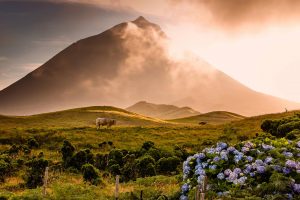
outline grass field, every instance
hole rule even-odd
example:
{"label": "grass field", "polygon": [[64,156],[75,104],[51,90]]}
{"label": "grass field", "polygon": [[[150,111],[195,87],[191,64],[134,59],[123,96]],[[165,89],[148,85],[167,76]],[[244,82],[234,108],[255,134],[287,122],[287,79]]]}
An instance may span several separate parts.
{"label": "grass field", "polygon": [[[227,118],[219,117],[221,112],[216,112],[200,117],[189,118],[166,121],[147,117],[135,114],[118,108],[110,107],[89,107],[23,117],[5,116],[0,116],[0,151],[2,152],[10,148],[11,144],[24,144],[28,138],[34,137],[40,145],[39,148],[32,150],[31,155],[37,155],[42,151],[46,159],[50,160],[53,164],[61,161],[61,155],[59,151],[62,146],[64,140],[68,140],[74,145],[76,149],[89,148],[94,153],[103,153],[108,152],[113,148],[132,150],[139,150],[145,141],[151,141],[155,143],[155,146],[160,148],[167,152],[171,152],[178,146],[185,149],[191,154],[196,152],[219,141],[225,141],[232,143],[255,136],[256,132],[260,132],[260,125],[263,120],[268,119],[276,119],[293,115],[295,112],[279,113],[247,118],[231,113],[226,113]],[[110,176],[104,178],[101,184],[97,186],[93,186],[84,182],[81,175],[67,171],[63,172],[50,171],[50,176],[47,199],[113,199],[114,192],[114,177]],[[179,190],[181,178],[180,174],[175,175],[161,176],[163,175],[145,178],[139,178],[135,181],[130,181],[126,183],[121,183],[120,190],[120,199],[133,199],[132,195],[139,195],[139,191],[143,190],[145,199],[149,199],[155,195],[159,194],[170,195]],[[25,168],[15,173],[7,179],[4,183],[0,183],[0,195],[15,196],[13,199],[42,199],[41,192],[41,188],[33,189],[24,189],[22,177],[26,171]],[[117,126],[96,130],[94,123],[95,117],[111,117],[117,120]],[[114,145],[99,148],[99,144],[110,140]],[[206,125],[198,126],[198,120],[215,122]],[[235,118],[233,121],[227,119]]]}

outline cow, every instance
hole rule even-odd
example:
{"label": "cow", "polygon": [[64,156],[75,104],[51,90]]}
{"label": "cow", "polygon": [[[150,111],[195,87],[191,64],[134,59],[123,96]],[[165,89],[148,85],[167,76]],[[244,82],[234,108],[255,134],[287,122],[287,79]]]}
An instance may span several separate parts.
{"label": "cow", "polygon": [[116,125],[116,121],[115,119],[105,118],[97,118],[96,121],[96,125],[97,129],[101,128],[101,126],[107,126],[107,128],[111,127],[112,125]]}

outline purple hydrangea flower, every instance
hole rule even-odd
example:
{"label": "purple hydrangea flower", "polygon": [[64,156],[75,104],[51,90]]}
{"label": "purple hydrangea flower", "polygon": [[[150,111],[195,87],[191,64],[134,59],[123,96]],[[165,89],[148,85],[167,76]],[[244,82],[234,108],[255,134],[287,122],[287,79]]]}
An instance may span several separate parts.
{"label": "purple hydrangea flower", "polygon": [[277,171],[280,172],[282,169],[282,167],[278,165],[273,165],[272,168]]}
{"label": "purple hydrangea flower", "polygon": [[250,174],[251,177],[254,177],[255,175],[254,171],[253,173],[252,171]]}
{"label": "purple hydrangea flower", "polygon": [[297,142],[297,147],[299,147],[300,149],[300,141]]}
{"label": "purple hydrangea flower", "polygon": [[241,178],[237,179],[237,184],[241,185],[245,184],[245,182],[247,179],[247,177],[243,176],[244,177],[239,177]]}
{"label": "purple hydrangea flower", "polygon": [[225,177],[226,176],[227,176],[231,175],[229,174],[233,172],[229,169],[226,169],[224,172]]}
{"label": "purple hydrangea flower", "polygon": [[238,175],[237,174],[232,172],[233,173],[230,173],[229,177],[226,179],[230,182],[232,182],[238,178]]}
{"label": "purple hydrangea flower", "polygon": [[251,150],[247,147],[242,147],[242,150],[240,150],[244,153],[246,153],[250,151]]}
{"label": "purple hydrangea flower", "polygon": [[245,147],[249,148],[250,149],[254,147],[254,144],[252,142],[248,141],[247,141],[244,146]]}
{"label": "purple hydrangea flower", "polygon": [[205,179],[205,175],[199,175],[197,179],[198,184],[201,184],[204,180]]}

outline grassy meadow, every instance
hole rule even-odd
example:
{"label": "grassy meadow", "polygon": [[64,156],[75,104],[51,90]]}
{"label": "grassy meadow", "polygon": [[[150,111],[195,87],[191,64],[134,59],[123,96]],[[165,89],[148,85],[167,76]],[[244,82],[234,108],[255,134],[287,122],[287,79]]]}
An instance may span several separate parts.
{"label": "grassy meadow", "polygon": [[[186,119],[179,119],[167,121],[143,116],[115,107],[89,107],[23,117],[15,116],[0,116],[0,152],[6,152],[14,145],[26,144],[29,139],[34,138],[40,146],[32,149],[29,155],[15,155],[13,159],[37,156],[42,152],[44,158],[50,162],[49,179],[46,196],[42,197],[42,186],[34,189],[28,189],[24,183],[24,177],[28,169],[27,165],[22,165],[5,178],[4,182],[0,183],[0,199],[41,199],[114,199],[114,175],[100,170],[101,184],[93,185],[84,180],[81,173],[71,170],[55,169],[56,165],[62,162],[62,155],[60,151],[66,139],[73,144],[77,152],[81,149],[89,149],[94,154],[103,154],[108,153],[113,149],[120,149],[128,151],[139,151],[146,141],[150,141],[165,154],[173,155],[177,148],[183,149],[190,155],[219,141],[225,141],[233,144],[239,141],[254,137],[256,133],[261,131],[260,126],[264,119],[277,119],[292,116],[294,112],[265,115],[247,118],[234,114],[229,114],[235,119],[229,120],[227,111],[224,117],[221,112],[200,118]],[[179,191],[182,177],[180,164],[176,173],[172,173],[147,177],[139,177],[133,180],[120,183],[120,199],[137,199],[142,191],[144,199],[164,199],[166,195],[170,199],[175,198]],[[110,128],[103,127],[96,131],[95,122],[96,117],[109,117],[117,120],[117,125]],[[207,125],[198,125],[198,121],[208,121]]]}

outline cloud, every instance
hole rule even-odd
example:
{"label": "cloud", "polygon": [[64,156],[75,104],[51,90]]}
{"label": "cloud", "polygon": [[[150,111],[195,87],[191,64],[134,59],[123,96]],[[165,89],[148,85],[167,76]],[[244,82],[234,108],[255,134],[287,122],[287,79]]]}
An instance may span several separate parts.
{"label": "cloud", "polygon": [[300,18],[300,0],[170,0],[170,4],[178,17],[178,12],[182,18],[210,26],[213,25],[219,28],[231,31],[247,28],[253,29],[262,28],[266,25],[275,24],[298,23]]}
{"label": "cloud", "polygon": [[8,59],[8,58],[4,56],[0,56],[0,62],[5,61],[9,60]]}

